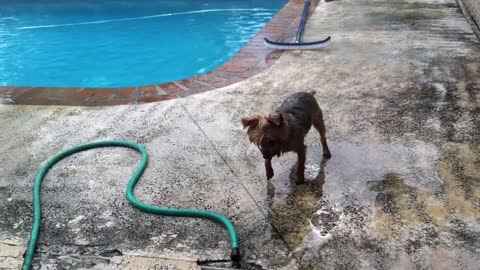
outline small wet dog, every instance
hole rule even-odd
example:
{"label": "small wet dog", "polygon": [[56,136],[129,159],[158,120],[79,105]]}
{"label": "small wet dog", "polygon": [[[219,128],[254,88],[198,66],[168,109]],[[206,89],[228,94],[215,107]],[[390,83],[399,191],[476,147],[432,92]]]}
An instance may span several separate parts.
{"label": "small wet dog", "polygon": [[304,181],[304,174],[306,155],[306,147],[304,143],[304,139],[313,124],[320,134],[321,142],[323,150],[323,157],[330,158],[331,154],[326,141],[326,130],[321,109],[314,97],[315,92],[310,93],[300,92],[289,96],[274,112],[267,116],[263,116],[245,117],[241,119],[244,128],[248,128],[247,132],[250,142],[256,144],[265,159],[265,166],[267,179],[271,179],[274,175],[271,163],[272,156],[279,156],[283,153],[293,151],[297,153],[298,157],[297,177],[296,184],[302,184]]}

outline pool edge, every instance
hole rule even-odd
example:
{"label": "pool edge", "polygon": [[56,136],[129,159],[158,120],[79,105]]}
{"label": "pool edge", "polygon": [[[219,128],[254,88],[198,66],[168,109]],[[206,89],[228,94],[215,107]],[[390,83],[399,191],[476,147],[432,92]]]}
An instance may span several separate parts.
{"label": "pool edge", "polygon": [[[283,51],[272,51],[264,46],[263,41],[264,37],[282,41],[290,40],[294,37],[303,6],[303,0],[289,0],[255,36],[232,58],[228,62],[208,73],[182,80],[165,83],[134,87],[120,88],[77,88],[55,87],[0,87],[0,104],[78,106],[110,106],[115,105],[138,104],[168,100],[187,96],[228,86],[249,78],[269,68],[281,55]],[[320,0],[313,0],[308,14],[313,12]]]}

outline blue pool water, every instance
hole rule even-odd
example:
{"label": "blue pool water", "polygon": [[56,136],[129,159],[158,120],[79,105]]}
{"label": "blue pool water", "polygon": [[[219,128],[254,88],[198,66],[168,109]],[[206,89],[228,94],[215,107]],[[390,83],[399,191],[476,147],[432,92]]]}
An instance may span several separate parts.
{"label": "blue pool water", "polygon": [[210,71],[226,62],[248,42],[273,16],[288,0],[281,0],[116,0],[14,0],[0,0],[0,86],[118,87],[145,85],[183,79]]}

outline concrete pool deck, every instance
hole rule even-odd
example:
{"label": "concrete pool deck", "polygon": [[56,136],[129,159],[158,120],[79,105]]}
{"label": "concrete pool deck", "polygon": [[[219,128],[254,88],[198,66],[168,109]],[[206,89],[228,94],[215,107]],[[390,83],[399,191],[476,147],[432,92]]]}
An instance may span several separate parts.
{"label": "concrete pool deck", "polygon": [[[307,24],[304,40],[316,40],[331,34],[334,44],[325,50],[283,53],[270,68],[246,80],[224,88],[182,98],[155,103],[106,107],[35,106],[0,105],[0,247],[0,268],[19,268],[32,221],[31,192],[36,171],[48,158],[62,150],[90,141],[118,139],[135,141],[145,145],[150,155],[149,167],[138,185],[136,194],[140,199],[163,206],[200,208],[221,212],[233,220],[238,229],[244,256],[242,269],[477,269],[480,258],[480,48],[480,42],[455,0],[368,0],[343,0],[319,4]],[[229,263],[217,262],[229,258],[228,236],[221,227],[204,220],[151,216],[130,207],[124,197],[126,183],[139,158],[135,152],[122,149],[102,149],[82,153],[61,162],[49,173],[43,184],[43,222],[35,264],[37,269],[230,269]],[[239,122],[241,116],[268,113],[290,93],[316,89],[316,97],[324,111],[332,159],[323,163],[318,135],[312,131],[307,138],[307,184],[295,187],[290,178],[296,157],[290,153],[272,163],[276,174],[270,182],[265,179],[262,159],[256,148],[250,144]]]}

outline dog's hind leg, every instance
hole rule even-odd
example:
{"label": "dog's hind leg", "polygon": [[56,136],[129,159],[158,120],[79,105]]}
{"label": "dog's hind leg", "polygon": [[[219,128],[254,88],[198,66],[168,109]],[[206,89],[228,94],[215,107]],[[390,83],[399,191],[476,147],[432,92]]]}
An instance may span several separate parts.
{"label": "dog's hind leg", "polygon": [[302,146],[301,146],[297,149],[296,150],[298,157],[297,177],[296,182],[297,185],[305,183],[304,182],[304,173],[305,169],[306,153],[306,146],[302,144]]}
{"label": "dog's hind leg", "polygon": [[323,118],[322,110],[321,112],[320,108],[314,113],[313,118],[313,124],[314,126],[318,131],[320,135],[321,142],[323,150],[323,157],[327,158],[331,158],[331,154],[327,144],[326,135],[326,130]]}

